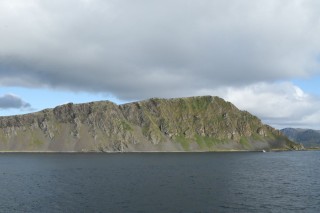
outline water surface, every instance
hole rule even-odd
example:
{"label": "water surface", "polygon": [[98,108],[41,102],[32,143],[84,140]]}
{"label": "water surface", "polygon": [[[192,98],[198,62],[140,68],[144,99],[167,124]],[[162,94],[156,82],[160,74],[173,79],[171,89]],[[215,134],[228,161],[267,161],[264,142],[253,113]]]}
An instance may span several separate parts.
{"label": "water surface", "polygon": [[106,154],[91,153],[83,154],[64,154],[8,153],[0,154],[0,212],[320,212],[320,173],[318,168],[320,164],[320,152],[314,151],[306,152],[274,152],[268,153],[252,152],[230,153],[156,153]]}

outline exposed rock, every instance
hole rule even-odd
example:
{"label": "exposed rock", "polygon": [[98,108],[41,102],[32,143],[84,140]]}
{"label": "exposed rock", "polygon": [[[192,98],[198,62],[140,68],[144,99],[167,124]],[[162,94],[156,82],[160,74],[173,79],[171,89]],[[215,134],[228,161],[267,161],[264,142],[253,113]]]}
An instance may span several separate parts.
{"label": "exposed rock", "polygon": [[262,124],[258,118],[245,111],[240,111],[232,104],[218,97],[205,96],[199,97],[168,99],[153,99],[121,105],[106,101],[85,103],[86,104],[68,104],[30,114],[15,116],[0,117],[0,150],[7,151],[99,151],[105,152],[152,151],[207,151],[230,150],[295,149],[299,149],[299,145],[293,143],[272,127]]}

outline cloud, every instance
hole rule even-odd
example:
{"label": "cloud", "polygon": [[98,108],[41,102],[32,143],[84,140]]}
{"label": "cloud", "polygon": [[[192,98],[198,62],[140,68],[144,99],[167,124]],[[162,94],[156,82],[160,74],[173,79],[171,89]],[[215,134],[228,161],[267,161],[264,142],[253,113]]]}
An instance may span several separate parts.
{"label": "cloud", "polygon": [[263,121],[277,127],[296,126],[306,126],[320,129],[320,99],[305,92],[300,88],[287,81],[320,74],[319,64],[320,46],[320,2],[316,0],[224,0],[205,0],[201,1],[171,0],[154,1],[142,0],[137,1],[123,0],[119,1],[103,0],[28,0],[1,0],[0,5],[0,86],[14,86],[34,88],[55,88],[64,90],[106,93],[122,100],[135,100],[153,97],[174,97],[198,95],[219,95],[234,103],[238,107],[249,111],[261,117]]}
{"label": "cloud", "polygon": [[277,128],[294,127],[299,127],[320,129],[319,119],[320,121],[320,97],[316,97],[306,93],[300,88],[289,82],[284,82],[280,83],[259,83],[239,88],[234,88],[230,87],[226,88],[222,88],[212,91],[203,91],[199,94],[217,94],[236,105],[240,109],[248,111],[258,116],[262,121],[271,125]]}
{"label": "cloud", "polygon": [[1,0],[0,5],[1,18],[0,23],[0,86],[50,87],[76,91],[103,92],[111,94],[121,99],[131,100],[152,97],[171,97],[191,95],[204,90],[212,90],[222,87],[241,87],[259,82],[270,82],[311,75],[319,73],[320,25],[320,6],[318,0],[263,0],[223,1],[217,0],[191,1],[174,0],[152,1],[144,0],[138,1],[84,0],[80,1],[48,0]]}
{"label": "cloud", "polygon": [[14,109],[12,108],[19,109],[31,109],[31,105],[28,103],[24,101],[19,97],[15,95],[11,94],[6,94],[2,96],[0,96],[0,109]]}

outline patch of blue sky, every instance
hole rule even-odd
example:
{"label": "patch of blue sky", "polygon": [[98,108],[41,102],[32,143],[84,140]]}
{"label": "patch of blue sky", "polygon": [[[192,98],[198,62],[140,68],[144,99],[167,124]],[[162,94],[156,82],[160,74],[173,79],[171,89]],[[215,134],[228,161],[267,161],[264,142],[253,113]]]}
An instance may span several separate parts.
{"label": "patch of blue sky", "polygon": [[293,79],[292,81],[296,86],[300,87],[303,91],[312,95],[320,96],[320,75],[316,75],[318,76],[314,76],[307,78],[301,79],[303,78],[297,79]]}
{"label": "patch of blue sky", "polygon": [[0,96],[7,94],[13,94],[21,98],[22,100],[31,105],[31,109],[0,109],[0,116],[12,115],[17,114],[23,114],[31,112],[39,111],[48,108],[53,108],[60,105],[72,102],[73,103],[84,103],[93,101],[97,101],[106,100],[111,101],[117,104],[121,104],[125,102],[110,95],[102,93],[75,92],[58,90],[56,89],[44,88],[38,89],[32,88],[10,87],[0,87]]}

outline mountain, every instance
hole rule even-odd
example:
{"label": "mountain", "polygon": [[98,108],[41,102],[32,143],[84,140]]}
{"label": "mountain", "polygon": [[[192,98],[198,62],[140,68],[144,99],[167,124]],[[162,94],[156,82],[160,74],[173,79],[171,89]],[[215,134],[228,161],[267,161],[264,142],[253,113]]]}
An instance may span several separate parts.
{"label": "mountain", "polygon": [[291,141],[279,131],[269,126],[262,124],[258,118],[245,111],[241,111],[232,104],[218,97],[205,96],[197,97],[170,99],[160,99],[156,98],[148,100],[120,105],[108,101],[94,102],[79,104],[68,104],[59,106],[53,109],[47,109],[39,112],[23,115],[0,117],[0,150],[5,151],[92,151],[115,152],[122,151],[126,152],[135,151],[212,151],[227,150],[298,149],[302,148]]}
{"label": "mountain", "polygon": [[295,142],[303,144],[305,148],[316,148],[316,147],[320,148],[320,130],[305,129],[295,128],[286,128],[281,130],[281,132],[285,135],[291,140],[295,141]]}

